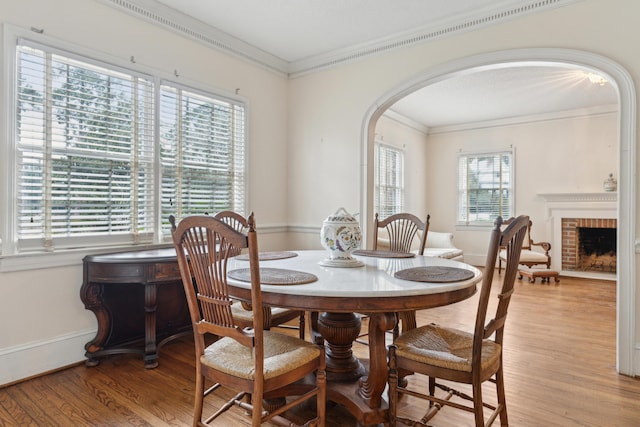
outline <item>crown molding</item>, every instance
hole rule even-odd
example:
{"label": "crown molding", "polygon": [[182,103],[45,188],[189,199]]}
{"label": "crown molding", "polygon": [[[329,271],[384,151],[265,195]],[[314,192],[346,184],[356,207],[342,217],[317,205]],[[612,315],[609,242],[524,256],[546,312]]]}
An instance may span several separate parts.
{"label": "crown molding", "polygon": [[288,74],[289,63],[256,47],[236,38],[201,21],[181,13],[154,0],[96,0],[106,5],[113,7],[130,15],[161,27],[209,47],[255,64],[277,73]]}
{"label": "crown molding", "polygon": [[520,125],[539,122],[546,122],[554,120],[562,120],[586,117],[592,118],[598,116],[617,114],[619,109],[617,104],[611,104],[584,108],[551,112],[546,113],[517,116],[491,120],[459,124],[455,125],[435,126],[429,128],[429,135],[466,131],[507,126]]}
{"label": "crown molding", "polygon": [[462,15],[403,33],[343,49],[291,63],[289,69],[289,77],[294,78],[332,67],[361,60],[367,57],[380,55],[392,51],[486,27],[524,16],[578,2],[584,0],[533,0],[529,1],[514,0],[496,7],[489,7],[466,15]]}
{"label": "crown molding", "polygon": [[406,126],[424,134],[425,135],[429,135],[429,128],[423,124],[416,121],[391,109],[387,109],[383,114],[383,116],[400,124]]}
{"label": "crown molding", "polygon": [[514,0],[499,7],[489,8],[472,14],[461,16],[408,32],[297,61],[287,62],[258,48],[189,16],[183,14],[154,0],[96,0],[102,3],[201,43],[207,46],[253,63],[267,69],[293,78],[364,59],[368,57],[477,29],[538,12],[563,6],[584,0],[534,0],[528,1]]}

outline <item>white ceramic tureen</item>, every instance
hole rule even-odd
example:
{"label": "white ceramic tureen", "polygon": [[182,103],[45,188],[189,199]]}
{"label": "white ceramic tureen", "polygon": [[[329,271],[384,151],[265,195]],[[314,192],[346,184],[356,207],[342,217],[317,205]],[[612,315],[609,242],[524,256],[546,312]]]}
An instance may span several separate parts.
{"label": "white ceramic tureen", "polygon": [[360,248],[362,237],[359,222],[341,206],[334,214],[329,216],[323,223],[321,231],[321,245],[330,252],[330,256],[319,263],[323,265],[335,267],[356,267],[365,265],[360,261],[351,257],[351,253]]}

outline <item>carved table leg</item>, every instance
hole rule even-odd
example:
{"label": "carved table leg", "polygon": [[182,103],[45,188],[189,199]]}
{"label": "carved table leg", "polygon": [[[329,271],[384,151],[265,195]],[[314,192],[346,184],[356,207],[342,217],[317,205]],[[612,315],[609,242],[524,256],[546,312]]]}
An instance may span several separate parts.
{"label": "carved table leg", "polygon": [[369,347],[370,357],[369,374],[359,379],[359,395],[366,401],[370,408],[377,408],[381,406],[382,402],[382,394],[386,385],[387,379],[387,364],[385,334],[387,330],[392,330],[396,324],[397,320],[395,313],[375,313],[370,315],[368,332],[369,334]]}
{"label": "carved table leg", "polygon": [[145,306],[145,347],[144,358],[145,368],[150,369],[158,366],[158,350],[156,340],[156,320],[157,298],[157,288],[155,284],[145,284],[145,298],[144,302]]}
{"label": "carved table leg", "polygon": [[318,330],[327,343],[326,354],[326,369],[328,381],[343,382],[352,382],[364,375],[365,371],[364,367],[352,352],[352,345],[359,334],[361,326],[361,321],[354,313],[322,313],[318,319]]}
{"label": "carved table leg", "polygon": [[103,349],[104,343],[111,327],[111,319],[108,310],[106,310],[102,300],[103,288],[100,284],[93,283],[89,283],[85,280],[82,285],[80,292],[81,299],[84,304],[86,309],[92,311],[96,317],[98,327],[96,335],[93,339],[85,344],[85,355],[87,358],[86,365],[90,367],[97,366],[99,362],[98,358],[93,354]]}

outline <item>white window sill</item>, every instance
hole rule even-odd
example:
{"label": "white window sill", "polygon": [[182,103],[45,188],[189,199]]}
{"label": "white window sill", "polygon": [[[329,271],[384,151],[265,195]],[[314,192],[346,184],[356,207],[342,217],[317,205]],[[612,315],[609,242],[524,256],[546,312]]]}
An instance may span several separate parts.
{"label": "white window sill", "polygon": [[154,249],[166,247],[171,247],[167,243],[155,245],[127,246],[106,247],[98,248],[88,248],[68,250],[54,252],[28,253],[12,255],[0,256],[0,273],[60,267],[82,265],[82,260],[85,256],[103,253],[120,252],[130,250],[137,250]]}

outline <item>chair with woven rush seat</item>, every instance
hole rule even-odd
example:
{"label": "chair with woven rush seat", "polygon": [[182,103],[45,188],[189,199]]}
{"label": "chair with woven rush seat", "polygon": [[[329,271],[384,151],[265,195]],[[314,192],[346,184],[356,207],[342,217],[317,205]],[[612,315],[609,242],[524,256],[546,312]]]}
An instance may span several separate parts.
{"label": "chair with woven rush seat", "polygon": [[[474,413],[475,426],[490,426],[499,415],[502,427],[508,425],[503,376],[503,341],[507,310],[513,291],[522,243],[530,219],[526,215],[511,220],[505,229],[501,230],[503,222],[500,216],[496,219],[490,240],[483,277],[473,333],[434,324],[422,326],[401,334],[389,348],[389,417],[391,426],[401,423],[413,426],[427,426],[429,421],[444,405]],[[491,287],[498,251],[504,245],[507,262],[494,317],[487,321]],[[420,421],[399,416],[399,395],[408,395],[429,401],[428,409]],[[429,376],[428,394],[408,386],[399,385],[398,372],[404,370]],[[497,405],[490,405],[482,399],[482,383],[492,381],[496,385]],[[440,380],[471,385],[471,395],[463,393],[443,384]],[[493,410],[485,425],[484,407]],[[444,391],[445,396],[435,396],[436,388]],[[465,404],[464,400],[470,400],[473,404]]]}
{"label": "chair with woven rush seat", "polygon": [[[264,329],[268,330],[274,327],[289,329],[295,329],[299,331],[299,338],[305,339],[305,312],[277,307],[273,307],[263,306],[263,311]],[[246,218],[236,212],[227,210],[216,213],[213,217],[224,222],[239,232],[246,233],[248,229],[248,224]],[[232,304],[232,311],[234,316],[242,327],[253,327],[253,310],[251,304],[245,301]],[[285,323],[298,318],[298,326],[289,325]]]}
{"label": "chair with woven rush seat", "polygon": [[[317,416],[304,425],[324,425],[326,392],[325,354],[323,348],[295,337],[263,329],[263,310],[254,311],[252,328],[243,328],[234,317],[227,282],[227,261],[248,247],[252,307],[262,307],[258,242],[252,213],[247,220],[248,232],[244,235],[222,221],[207,215],[185,217],[177,226],[174,217],[170,217],[173,239],[193,326],[196,360],[196,376],[194,417],[193,426],[206,426],[224,412],[236,405],[251,413],[251,424],[255,427],[267,421],[284,426],[296,425],[283,417],[284,413],[293,407],[315,397],[317,408]],[[221,386],[238,391],[236,395],[211,416],[203,420],[203,398]],[[273,399],[292,396],[296,397],[273,410],[266,410],[262,399]],[[209,346],[205,346],[205,335],[218,338]],[[299,382],[304,378],[315,373],[315,382]],[[215,383],[205,391],[205,380]],[[250,402],[244,400],[245,395],[252,397]]]}
{"label": "chair with woven rush seat", "polygon": [[[430,221],[430,215],[427,215],[425,221],[410,213],[402,213],[394,214],[382,220],[379,219],[378,213],[376,213],[374,218],[373,237],[373,249],[376,250],[381,246],[393,252],[411,252],[417,240],[418,246],[416,251],[418,255],[423,255],[426,244]],[[399,313],[399,319],[402,324],[402,328],[403,332],[416,327],[416,315],[415,311],[408,311]],[[393,330],[394,339],[398,336],[399,332],[398,325]],[[384,237],[380,237],[380,230],[383,230]]]}
{"label": "chair with woven rush seat", "polygon": [[[532,221],[529,221],[526,234],[522,246],[522,250],[518,260],[518,264],[527,266],[529,268],[538,265],[545,265],[546,269],[550,269],[551,263],[551,257],[549,254],[552,245],[548,242],[536,242],[532,240],[531,235]],[[507,260],[504,248],[500,249],[498,263],[498,271],[501,272],[502,268],[502,262]],[[544,252],[532,249],[535,247],[540,247]],[[509,220],[505,220],[504,224],[507,225]]]}

